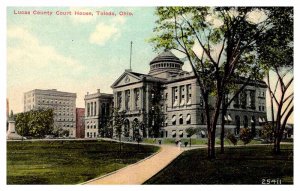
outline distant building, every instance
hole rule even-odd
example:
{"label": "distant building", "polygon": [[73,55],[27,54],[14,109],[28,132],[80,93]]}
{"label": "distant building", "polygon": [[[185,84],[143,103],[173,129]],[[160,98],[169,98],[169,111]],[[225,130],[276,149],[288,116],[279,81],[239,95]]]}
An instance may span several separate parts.
{"label": "distant building", "polygon": [[8,130],[8,126],[9,122],[8,124],[9,114],[9,101],[7,97],[6,102],[6,131]]}
{"label": "distant building", "polygon": [[9,99],[7,97],[6,102],[6,114],[7,120],[9,117],[9,113],[10,115],[9,110]]}
{"label": "distant building", "polygon": [[83,108],[76,108],[76,138],[84,138],[85,134],[85,125],[84,127],[85,119],[85,109]]}
{"label": "distant building", "polygon": [[76,93],[62,92],[55,89],[42,90],[40,89],[35,89],[28,92],[24,93],[24,112],[32,110],[41,108],[42,109],[53,109],[54,113],[54,127],[69,131],[69,137],[75,137],[76,133]]}
{"label": "distant building", "polygon": [[88,92],[86,96],[85,94],[85,138],[89,138],[104,137],[106,136],[107,131],[105,131],[106,123],[107,125],[108,121],[113,104],[113,96],[112,94],[100,93],[100,89],[98,89],[96,93],[90,94]]}
{"label": "distant building", "polygon": [[[162,122],[160,132],[160,137],[169,138],[187,138],[187,134],[185,130],[190,127],[198,128],[202,129],[196,137],[207,137],[206,118],[204,104],[196,77],[193,72],[189,72],[182,70],[183,62],[168,50],[159,55],[150,62],[150,70],[148,74],[137,73],[127,69],[112,85],[114,97],[114,107],[120,111],[125,111],[126,119],[125,118],[124,130],[128,129],[130,132],[127,136],[133,137],[136,130],[132,130],[133,122],[139,122],[140,125],[139,130],[140,135],[144,137],[149,137],[153,136],[151,130],[156,124],[149,121],[154,106],[153,101],[158,95],[160,98],[160,105],[162,114],[164,118]],[[225,124],[226,131],[230,131],[237,135],[242,127],[248,127],[258,132],[261,128],[261,124],[267,120],[266,109],[266,84],[262,81],[252,81],[229,106],[225,117],[226,125]],[[220,133],[221,116],[220,115],[217,126],[217,134]],[[210,96],[210,101],[213,106],[214,97]],[[228,94],[227,100],[234,95]],[[159,87],[159,92],[154,90]]]}

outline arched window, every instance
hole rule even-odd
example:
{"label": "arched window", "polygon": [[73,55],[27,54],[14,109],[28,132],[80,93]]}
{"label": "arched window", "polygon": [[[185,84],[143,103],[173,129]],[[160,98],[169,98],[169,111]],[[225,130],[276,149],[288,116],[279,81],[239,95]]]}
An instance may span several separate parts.
{"label": "arched window", "polygon": [[244,127],[247,128],[248,126],[248,117],[246,116],[244,116]]}
{"label": "arched window", "polygon": [[191,115],[189,114],[187,114],[186,122],[187,124],[191,124]]}
{"label": "arched window", "polygon": [[235,121],[236,125],[235,133],[237,136],[240,132],[240,118],[237,114],[235,117]]}
{"label": "arched window", "polygon": [[130,130],[129,121],[127,118],[124,122],[124,135],[125,137],[129,137],[129,132],[130,134],[129,128]]}
{"label": "arched window", "polygon": [[183,115],[181,113],[179,116],[179,124],[183,124]]}
{"label": "arched window", "polygon": [[172,118],[172,125],[176,125],[176,115],[173,115]]}

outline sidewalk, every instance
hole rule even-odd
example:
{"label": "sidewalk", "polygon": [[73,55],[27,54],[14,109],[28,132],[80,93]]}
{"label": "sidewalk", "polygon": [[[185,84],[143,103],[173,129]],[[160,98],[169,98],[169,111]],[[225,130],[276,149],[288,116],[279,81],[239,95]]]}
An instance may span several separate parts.
{"label": "sidewalk", "polygon": [[87,185],[110,184],[141,184],[156,174],[174,160],[178,156],[185,150],[183,148],[179,149],[173,145],[162,145],[160,151],[156,154],[151,157],[145,159],[141,161],[123,168],[119,170],[108,175],[105,175],[101,177],[93,179],[82,184]]}

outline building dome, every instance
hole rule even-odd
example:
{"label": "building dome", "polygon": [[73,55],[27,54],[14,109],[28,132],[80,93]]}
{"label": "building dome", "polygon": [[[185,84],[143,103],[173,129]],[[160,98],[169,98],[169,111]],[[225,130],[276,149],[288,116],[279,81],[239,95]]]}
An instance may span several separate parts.
{"label": "building dome", "polygon": [[178,73],[178,72],[182,71],[182,68],[183,62],[171,52],[169,51],[165,51],[161,53],[150,62],[150,70],[149,74],[166,71]]}

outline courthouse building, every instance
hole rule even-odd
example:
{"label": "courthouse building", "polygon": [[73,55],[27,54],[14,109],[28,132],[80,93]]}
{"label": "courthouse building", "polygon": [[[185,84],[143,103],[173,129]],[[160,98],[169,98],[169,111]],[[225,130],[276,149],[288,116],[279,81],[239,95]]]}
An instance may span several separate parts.
{"label": "courthouse building", "polygon": [[[168,50],[159,55],[150,62],[150,70],[148,74],[143,74],[127,70],[112,84],[114,99],[114,106],[119,112],[124,111],[126,116],[124,128],[132,129],[134,121],[139,122],[139,133],[146,138],[152,136],[149,130],[152,124],[149,124],[149,114],[153,106],[152,100],[158,94],[153,89],[160,88],[159,95],[161,98],[160,104],[163,117],[164,118],[161,129],[160,136],[166,138],[186,138],[188,134],[184,131],[190,127],[198,128],[202,129],[199,134],[194,136],[201,137],[207,137],[206,126],[206,118],[204,108],[204,103],[201,97],[200,88],[197,84],[197,80],[193,72],[184,71],[182,67],[184,63],[172,53]],[[262,124],[267,120],[266,107],[266,101],[265,94],[267,85],[262,81],[250,83],[234,102],[232,102],[228,109],[225,117],[226,125],[225,124],[226,131],[230,131],[238,135],[241,127],[249,127],[259,132]],[[217,133],[220,133],[220,118],[217,127]],[[135,130],[131,130],[128,136],[132,136]],[[209,99],[213,102],[213,97]]]}
{"label": "courthouse building", "polygon": [[58,91],[55,89],[42,90],[40,89],[35,89],[28,92],[24,93],[24,112],[36,109],[53,109],[54,113],[54,127],[61,128],[69,131],[69,137],[76,137],[76,93],[73,93]]}
{"label": "courthouse building", "polygon": [[106,125],[108,122],[109,118],[112,108],[113,100],[113,96],[112,94],[100,93],[100,89],[98,89],[96,93],[91,94],[87,93],[85,96],[85,136],[83,137],[88,138],[105,137],[106,132],[105,129]]}

